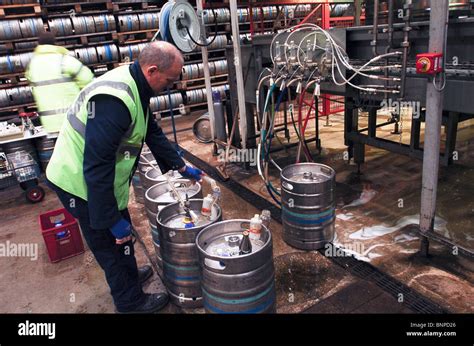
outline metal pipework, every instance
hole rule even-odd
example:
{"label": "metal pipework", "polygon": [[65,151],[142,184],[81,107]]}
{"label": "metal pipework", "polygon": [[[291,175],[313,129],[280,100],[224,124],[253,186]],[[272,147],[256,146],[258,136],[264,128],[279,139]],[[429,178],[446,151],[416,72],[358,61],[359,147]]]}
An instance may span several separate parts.
{"label": "metal pipework", "polygon": [[379,6],[379,2],[378,0],[374,0],[374,10],[373,29],[373,39],[371,43],[373,51],[373,55],[376,56],[377,56],[377,52],[378,34],[378,18]]}
{"label": "metal pipework", "polygon": [[[393,0],[388,0],[388,26],[387,30],[388,36],[388,44],[386,49],[386,53],[389,53],[393,47],[393,9],[394,5]],[[387,89],[390,85],[388,78],[389,74],[389,73],[388,69],[385,69],[385,71],[384,75],[387,81],[386,83],[386,87]],[[390,60],[388,57],[386,60],[386,66],[390,65]],[[385,94],[385,97],[387,97],[387,94]]]}
{"label": "metal pipework", "polygon": [[405,24],[403,29],[404,33],[404,39],[402,43],[403,51],[402,66],[401,77],[400,98],[403,98],[405,94],[406,76],[406,72],[408,61],[408,51],[410,46],[409,39],[409,32],[411,31],[410,22],[411,10],[412,4],[412,0],[406,0],[404,5],[405,13],[404,20]]}

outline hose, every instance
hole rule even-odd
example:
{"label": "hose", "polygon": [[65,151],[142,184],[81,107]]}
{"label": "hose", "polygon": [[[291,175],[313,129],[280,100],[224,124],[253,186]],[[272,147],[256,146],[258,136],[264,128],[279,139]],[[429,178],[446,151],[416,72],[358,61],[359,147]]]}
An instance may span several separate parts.
{"label": "hose", "polygon": [[187,26],[185,26],[185,29],[189,37],[193,43],[200,47],[207,47],[211,45],[215,40],[218,35],[218,28],[217,15],[213,7],[211,7],[212,12],[214,17],[215,27],[215,29],[214,36],[210,42],[202,43],[197,42],[192,36]]}

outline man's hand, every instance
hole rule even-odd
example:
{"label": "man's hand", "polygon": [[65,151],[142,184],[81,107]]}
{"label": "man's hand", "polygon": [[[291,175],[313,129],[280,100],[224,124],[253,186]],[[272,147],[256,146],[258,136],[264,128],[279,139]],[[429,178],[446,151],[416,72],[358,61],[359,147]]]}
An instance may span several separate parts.
{"label": "man's hand", "polygon": [[132,238],[132,228],[131,224],[125,219],[123,218],[117,222],[111,229],[112,234],[115,236],[116,240],[116,244],[120,245],[125,243],[131,240]]}
{"label": "man's hand", "polygon": [[202,180],[202,176],[205,174],[202,171],[196,168],[191,167],[187,165],[185,165],[185,166],[178,170],[178,171],[183,177],[191,180],[200,182]]}

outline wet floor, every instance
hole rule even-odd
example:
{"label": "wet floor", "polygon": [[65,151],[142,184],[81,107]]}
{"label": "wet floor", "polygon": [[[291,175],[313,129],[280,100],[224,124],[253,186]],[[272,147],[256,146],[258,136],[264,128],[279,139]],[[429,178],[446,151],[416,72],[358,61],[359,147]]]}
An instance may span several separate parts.
{"label": "wet floor", "polygon": [[[361,174],[357,174],[357,166],[347,162],[343,137],[343,116],[331,116],[331,127],[320,125],[323,150],[317,161],[329,165],[337,171],[336,195],[337,201],[336,238],[335,243],[360,260],[372,264],[437,302],[455,311],[474,312],[473,260],[459,254],[456,249],[431,241],[431,257],[426,259],[418,255],[420,240],[416,227],[419,222],[420,206],[422,161],[366,146],[366,163],[361,166]],[[434,226],[436,233],[465,248],[474,252],[474,122],[461,123],[457,138],[456,159],[454,166],[440,168],[436,219]],[[231,165],[228,170],[234,179],[247,188],[272,202],[255,168],[245,171],[240,165]],[[179,138],[180,143],[185,149],[214,166],[221,164],[212,155],[212,146],[199,143],[191,133],[182,133]],[[283,167],[294,162],[297,149],[289,149],[272,155],[276,162]],[[398,141],[400,136],[390,134],[392,128],[385,127],[378,131],[379,136]],[[279,171],[270,168],[271,182],[279,187]],[[409,127],[405,122],[402,142],[408,143]],[[192,123],[192,119],[182,119],[181,126]],[[314,144],[309,145],[314,151]]]}
{"label": "wet floor", "polygon": [[[333,126],[322,128],[324,150],[319,160],[333,167],[337,173],[336,195],[337,199],[336,243],[361,261],[368,262],[450,312],[474,312],[474,299],[472,261],[454,253],[452,249],[435,242],[431,243],[431,258],[418,255],[419,236],[413,225],[418,221],[421,177],[421,162],[375,149],[367,149],[367,163],[362,166],[362,175],[356,175],[356,167],[345,162],[341,118],[335,117],[330,120]],[[34,243],[39,245],[39,258],[35,261],[25,258],[0,258],[0,305],[2,312],[114,312],[114,307],[101,271],[87,246],[84,254],[56,264],[49,263],[37,221],[39,213],[60,208],[60,203],[50,190],[44,202],[34,206],[25,203],[23,196],[19,190],[0,191],[0,242]],[[299,251],[287,245],[282,238],[281,225],[272,220],[273,250],[276,273],[277,308],[280,313],[359,313],[366,312],[387,313],[412,312],[405,303],[370,280],[363,280],[319,253]],[[441,170],[436,227],[436,231],[469,248],[473,248],[474,183],[473,130],[469,127],[460,130],[458,137],[459,162],[455,166]],[[135,202],[133,195],[130,207],[133,223],[140,235],[140,241],[135,244],[138,262],[142,264],[152,261],[157,269],[151,234],[144,206]],[[224,219],[249,218],[260,211],[221,184]],[[198,143],[190,130],[179,133],[180,145],[214,166],[219,163],[212,153],[212,146]],[[254,169],[247,172],[236,165],[229,168],[238,182],[264,197],[269,197]],[[144,288],[150,293],[165,290],[161,281],[156,274]],[[282,166],[291,163],[295,151],[279,152],[275,157]],[[204,313],[203,309],[183,310],[169,303],[163,313]],[[195,117],[185,117],[177,120],[177,128],[189,128]],[[270,171],[277,186],[279,178],[276,171]],[[209,193],[209,187],[204,185],[204,194]],[[76,300],[70,301],[73,293]]]}

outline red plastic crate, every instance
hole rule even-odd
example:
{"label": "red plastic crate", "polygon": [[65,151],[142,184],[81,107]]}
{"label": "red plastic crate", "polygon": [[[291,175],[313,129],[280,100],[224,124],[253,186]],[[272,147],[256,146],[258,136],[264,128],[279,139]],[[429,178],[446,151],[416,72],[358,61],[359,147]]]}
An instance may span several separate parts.
{"label": "red plastic crate", "polygon": [[[41,230],[51,262],[55,263],[68,258],[84,253],[84,247],[78,223],[72,215],[65,209],[59,209],[39,215],[39,219]],[[61,226],[56,226],[57,222],[61,222]]]}

